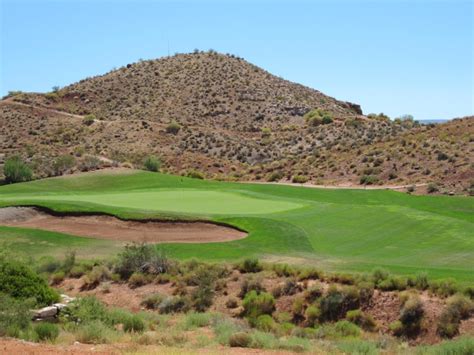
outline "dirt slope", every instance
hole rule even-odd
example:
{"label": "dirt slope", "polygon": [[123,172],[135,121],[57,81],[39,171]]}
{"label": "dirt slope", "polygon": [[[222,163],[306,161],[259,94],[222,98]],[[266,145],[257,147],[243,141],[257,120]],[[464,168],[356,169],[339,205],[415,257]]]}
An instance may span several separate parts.
{"label": "dirt slope", "polygon": [[[281,79],[235,56],[200,52],[129,64],[101,76],[86,79],[49,94],[32,94],[18,93],[0,101],[0,164],[3,156],[20,153],[36,168],[38,177],[56,175],[53,158],[67,153],[76,157],[76,168],[84,171],[111,164],[141,165],[144,155],[155,154],[162,157],[165,171],[184,175],[191,170],[201,171],[206,177],[217,179],[275,181],[307,180],[314,184],[359,184],[362,176],[372,176],[371,184],[402,185],[435,182],[446,192],[468,193],[473,177],[473,117],[432,127],[416,125],[409,121],[395,123],[382,116],[363,116],[359,106],[331,98],[318,91]],[[305,120],[304,115],[315,108],[333,119],[327,124],[312,125]],[[176,134],[168,131],[170,122],[176,122],[180,128]],[[84,116],[93,115],[85,122]],[[92,158],[101,157],[101,162]]]}

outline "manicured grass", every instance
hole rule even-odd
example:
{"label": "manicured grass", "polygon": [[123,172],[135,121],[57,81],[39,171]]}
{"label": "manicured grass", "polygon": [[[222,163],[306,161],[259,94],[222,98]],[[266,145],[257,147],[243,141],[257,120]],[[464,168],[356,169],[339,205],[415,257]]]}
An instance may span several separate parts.
{"label": "manicured grass", "polygon": [[[102,172],[74,177],[48,179],[34,182],[0,187],[0,205],[40,205],[60,211],[101,211],[128,218],[200,218],[226,222],[249,231],[249,237],[233,242],[198,244],[168,244],[163,247],[173,256],[179,258],[197,258],[209,260],[233,260],[250,256],[256,256],[273,260],[318,265],[323,269],[347,271],[369,271],[379,266],[400,274],[412,274],[424,270],[433,278],[452,277],[465,282],[474,282],[474,199],[466,197],[430,196],[413,196],[392,191],[330,190],[286,186],[228,183],[191,179],[175,176],[144,172],[129,174],[107,174]],[[17,230],[16,236],[6,235],[1,227],[0,239],[21,239],[26,230]],[[44,244],[44,251],[54,249],[49,244]],[[86,238],[86,244],[97,242]],[[55,245],[55,250],[62,249],[62,245]]]}

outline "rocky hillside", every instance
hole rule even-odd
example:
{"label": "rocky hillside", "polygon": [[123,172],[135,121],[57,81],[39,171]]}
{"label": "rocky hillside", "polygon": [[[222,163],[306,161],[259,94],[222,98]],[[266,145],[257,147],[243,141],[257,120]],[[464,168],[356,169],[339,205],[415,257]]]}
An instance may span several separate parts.
{"label": "rocky hillside", "polygon": [[[449,179],[449,189],[466,192],[472,180],[472,119],[456,121],[461,129],[451,129],[452,124],[422,127],[411,121],[393,122],[383,115],[364,116],[358,105],[337,100],[315,90],[278,78],[238,57],[210,52],[199,52],[130,64],[101,76],[89,78],[47,94],[14,93],[0,102],[0,153],[6,156],[20,153],[35,166],[38,177],[60,173],[54,166],[56,157],[67,154],[75,157],[77,169],[84,170],[112,164],[140,165],[146,155],[153,154],[161,156],[166,171],[183,175],[194,169],[211,178],[240,180],[287,181],[338,184],[402,184],[435,182],[442,186]],[[411,140],[418,140],[421,134],[430,136],[430,147],[425,147],[418,141],[416,149],[409,149]],[[446,154],[449,158],[437,160],[437,150]]]}

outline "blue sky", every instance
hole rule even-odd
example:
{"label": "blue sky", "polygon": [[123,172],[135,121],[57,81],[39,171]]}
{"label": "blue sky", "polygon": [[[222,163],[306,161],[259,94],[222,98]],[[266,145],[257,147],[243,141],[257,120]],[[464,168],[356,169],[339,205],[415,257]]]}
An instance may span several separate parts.
{"label": "blue sky", "polygon": [[227,1],[75,0],[1,0],[1,19],[0,95],[12,90],[46,92],[56,85],[63,86],[89,76],[97,75],[139,59],[157,58],[174,52],[189,52],[196,48],[236,54],[278,76],[312,87],[337,98],[361,104],[364,112],[384,112],[393,117],[409,113],[420,119],[440,119],[474,114],[473,81],[473,1],[427,1],[355,1],[289,1]]}

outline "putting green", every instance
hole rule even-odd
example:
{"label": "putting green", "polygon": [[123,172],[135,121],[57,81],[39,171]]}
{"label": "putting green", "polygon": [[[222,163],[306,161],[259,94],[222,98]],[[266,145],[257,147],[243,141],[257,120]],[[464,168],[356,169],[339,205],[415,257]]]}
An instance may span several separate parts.
{"label": "putting green", "polygon": [[[193,214],[233,215],[240,214],[265,214],[285,211],[298,208],[304,205],[282,200],[256,198],[242,194],[227,192],[185,189],[166,189],[145,192],[141,191],[121,193],[89,194],[83,195],[60,195],[28,197],[28,200],[37,199],[41,199],[42,201],[57,200],[73,202],[88,202],[101,205],[126,208],[130,209],[149,210],[167,212],[175,212]],[[22,200],[16,196],[15,200]]]}

